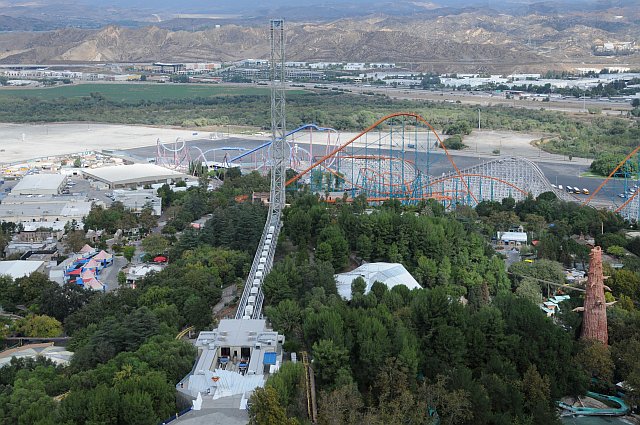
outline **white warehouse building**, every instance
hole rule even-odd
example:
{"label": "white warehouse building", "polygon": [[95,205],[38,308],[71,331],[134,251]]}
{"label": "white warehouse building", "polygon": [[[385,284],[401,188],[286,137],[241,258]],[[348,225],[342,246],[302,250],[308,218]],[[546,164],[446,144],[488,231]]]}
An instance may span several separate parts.
{"label": "white warehouse building", "polygon": [[114,166],[92,169],[84,169],[83,172],[86,178],[92,179],[107,184],[111,189],[120,188],[134,188],[138,186],[149,185],[156,183],[170,183],[184,179],[186,175],[182,173],[152,164],[133,164],[127,165]]}
{"label": "white warehouse building", "polygon": [[30,175],[27,175],[18,182],[11,192],[12,195],[56,195],[61,193],[65,185],[67,177],[61,174],[34,174]]}

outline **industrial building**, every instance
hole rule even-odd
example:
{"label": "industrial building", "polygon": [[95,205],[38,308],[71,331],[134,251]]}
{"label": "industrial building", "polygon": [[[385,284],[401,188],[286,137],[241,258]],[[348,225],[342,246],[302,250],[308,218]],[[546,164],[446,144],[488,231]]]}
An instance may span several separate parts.
{"label": "industrial building", "polygon": [[28,276],[35,272],[44,272],[45,266],[45,261],[32,261],[16,260],[14,261],[0,261],[0,276],[7,275],[14,279],[23,277]]}
{"label": "industrial building", "polygon": [[0,222],[14,222],[14,223],[27,221],[34,222],[56,222],[54,221],[66,222],[74,220],[81,221],[90,212],[92,203],[79,200],[67,200],[60,198],[28,198],[21,196],[19,197],[6,197],[0,205]]}
{"label": "industrial building", "polygon": [[113,190],[114,201],[122,203],[126,208],[137,214],[141,213],[143,209],[147,206],[151,208],[155,216],[160,216],[162,212],[162,199],[156,195],[156,190],[150,189],[142,189],[138,190]]}
{"label": "industrial building", "polygon": [[365,294],[370,292],[371,288],[376,281],[382,283],[390,289],[397,285],[401,285],[405,286],[411,290],[416,289],[421,287],[411,274],[406,270],[402,264],[396,263],[368,263],[363,265],[352,271],[335,275],[337,289],[340,296],[347,300],[351,300],[351,284],[355,279],[360,277],[364,279],[366,284],[365,290]]}
{"label": "industrial building", "polygon": [[110,189],[123,188],[135,188],[139,186],[150,185],[156,183],[170,183],[184,179],[186,175],[182,173],[152,164],[133,164],[127,165],[114,166],[92,169],[84,169],[83,173],[86,178],[95,180],[106,184]]}
{"label": "industrial building", "polygon": [[13,188],[11,192],[12,195],[56,195],[61,193],[66,183],[66,177],[61,174],[30,174],[32,175],[27,175]]}

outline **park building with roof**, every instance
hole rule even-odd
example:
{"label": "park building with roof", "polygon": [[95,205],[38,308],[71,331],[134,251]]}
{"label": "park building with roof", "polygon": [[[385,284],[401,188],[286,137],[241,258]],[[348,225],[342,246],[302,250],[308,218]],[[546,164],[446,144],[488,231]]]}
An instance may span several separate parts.
{"label": "park building with roof", "polygon": [[264,386],[270,374],[277,372],[283,360],[283,346],[285,337],[277,332],[267,328],[266,319],[222,319],[216,329],[200,332],[196,342],[199,356],[193,370],[176,385],[179,399],[184,403],[193,404],[193,410],[180,420],[186,421],[200,419],[205,423],[205,417],[215,413],[221,415],[216,423],[245,423],[247,403],[252,393],[256,388]]}
{"label": "park building with roof", "polygon": [[31,174],[23,177],[11,191],[12,196],[21,195],[57,195],[61,193],[65,186],[67,177],[61,174]]}
{"label": "park building with roof", "polygon": [[132,164],[128,165],[113,166],[91,169],[83,169],[83,173],[85,177],[102,183],[110,189],[125,188],[136,188],[140,186],[149,185],[159,183],[172,183],[183,180],[187,177],[185,174],[153,164]]}

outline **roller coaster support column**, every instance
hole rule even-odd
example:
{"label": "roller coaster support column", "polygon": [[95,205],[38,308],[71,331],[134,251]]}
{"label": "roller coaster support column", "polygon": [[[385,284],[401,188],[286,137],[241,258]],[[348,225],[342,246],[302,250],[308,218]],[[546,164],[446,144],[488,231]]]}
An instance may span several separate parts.
{"label": "roller coaster support column", "polygon": [[271,192],[272,217],[280,219],[285,203],[285,187],[286,161],[288,157],[285,151],[287,147],[286,138],[285,90],[285,58],[284,19],[271,19],[270,24],[271,58],[270,64],[271,68],[271,109],[272,147]]}

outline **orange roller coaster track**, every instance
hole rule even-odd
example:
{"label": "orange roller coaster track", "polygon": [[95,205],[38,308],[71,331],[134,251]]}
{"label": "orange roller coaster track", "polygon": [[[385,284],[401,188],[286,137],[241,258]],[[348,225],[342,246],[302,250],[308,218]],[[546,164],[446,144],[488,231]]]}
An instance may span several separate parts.
{"label": "orange roller coaster track", "polygon": [[412,118],[428,127],[435,136],[439,145],[444,151],[448,159],[463,185],[468,194],[473,198],[474,202],[478,203],[478,200],[469,188],[467,184],[464,180],[462,174],[432,125],[425,120],[421,115],[409,112],[398,112],[383,117],[348,141],[320,159],[298,174],[286,182],[286,186],[287,186],[295,182],[328,159],[342,151],[347,147],[363,136],[388,120],[397,117],[407,117]]}
{"label": "orange roller coaster track", "polygon": [[[618,165],[609,175],[598,187],[583,203],[582,205],[587,205],[595,196],[613,177],[618,170],[634,155],[640,150],[640,146],[637,147],[621,161]],[[623,204],[625,207],[627,204],[633,197]],[[618,210],[622,209],[621,206]]]}

